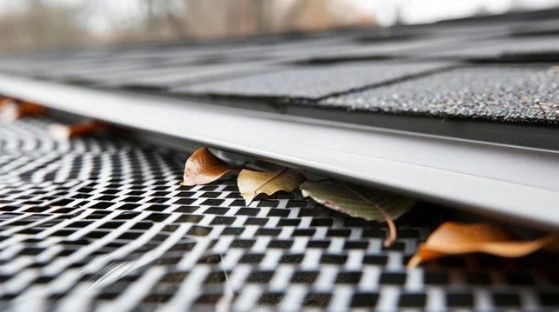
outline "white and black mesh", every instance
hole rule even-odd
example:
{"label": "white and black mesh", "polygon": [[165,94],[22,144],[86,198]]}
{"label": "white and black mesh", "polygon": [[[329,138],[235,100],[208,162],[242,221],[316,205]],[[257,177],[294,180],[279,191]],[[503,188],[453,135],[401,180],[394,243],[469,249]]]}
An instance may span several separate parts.
{"label": "white and black mesh", "polygon": [[232,178],[201,186],[189,187],[179,186],[186,153],[113,137],[93,137],[63,142],[50,140],[45,130],[48,119],[31,119],[0,127],[0,309],[17,309],[25,311],[100,311],[135,310],[143,311],[230,310],[234,311],[325,309],[336,311],[355,309],[389,311],[401,309],[438,311],[457,310],[539,310],[559,308],[559,277],[556,260],[541,254],[513,261],[481,256],[446,259],[417,269],[405,270],[405,263],[438,221],[435,207],[422,203],[408,216],[399,221],[399,238],[393,247],[385,248],[381,245],[387,231],[383,225],[354,219],[319,207],[297,194],[283,194],[269,198],[260,198],[246,207]]}

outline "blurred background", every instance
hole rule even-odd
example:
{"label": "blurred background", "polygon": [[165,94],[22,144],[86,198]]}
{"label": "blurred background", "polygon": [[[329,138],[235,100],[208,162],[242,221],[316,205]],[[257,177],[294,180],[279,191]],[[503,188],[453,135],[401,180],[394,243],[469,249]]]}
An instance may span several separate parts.
{"label": "blurred background", "polygon": [[338,28],[425,23],[446,19],[540,9],[559,6],[559,0],[476,0],[460,1],[438,0],[230,0],[2,0],[0,4],[0,50],[9,52],[54,49],[81,46],[100,46],[141,42],[166,42],[196,40],[213,40],[223,38],[240,37],[261,34],[295,32],[307,32]]}

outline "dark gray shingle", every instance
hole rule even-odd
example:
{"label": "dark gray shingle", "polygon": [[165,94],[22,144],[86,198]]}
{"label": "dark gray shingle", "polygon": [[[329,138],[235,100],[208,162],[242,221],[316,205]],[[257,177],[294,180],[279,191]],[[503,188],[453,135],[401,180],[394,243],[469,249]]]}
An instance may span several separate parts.
{"label": "dark gray shingle", "polygon": [[203,95],[218,95],[225,96],[230,95],[248,97],[280,97],[318,99],[333,94],[367,86],[380,84],[410,76],[441,69],[449,65],[449,63],[433,62],[420,63],[368,62],[356,62],[331,65],[307,66],[301,66],[294,68],[287,68],[281,71],[244,77],[216,82],[179,87],[170,90],[175,93]]}
{"label": "dark gray shingle", "polygon": [[469,68],[459,68],[413,80],[325,99],[318,104],[324,107],[336,107],[351,111],[383,112],[387,113],[424,115],[440,117],[470,118],[500,121],[550,123],[559,122],[559,70],[547,67],[515,67],[493,66],[478,66]]}

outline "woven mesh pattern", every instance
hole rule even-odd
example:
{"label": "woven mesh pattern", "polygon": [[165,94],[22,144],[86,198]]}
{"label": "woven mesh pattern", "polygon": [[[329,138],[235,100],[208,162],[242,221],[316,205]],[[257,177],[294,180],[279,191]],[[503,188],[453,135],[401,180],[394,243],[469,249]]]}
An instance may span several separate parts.
{"label": "woven mesh pattern", "polygon": [[172,311],[201,310],[224,310],[251,311],[255,309],[293,311],[310,308],[327,308],[332,311],[362,308],[392,311],[403,307],[436,311],[458,308],[485,310],[511,308],[536,311],[548,307],[559,307],[559,275],[554,271],[558,260],[539,255],[516,261],[505,261],[490,257],[451,258],[413,270],[405,270],[405,263],[432,228],[420,218],[431,208],[426,205],[415,209],[413,217],[404,217],[399,224],[399,238],[394,246],[385,249],[381,244],[386,233],[384,226],[351,218],[317,207],[297,194],[283,194],[272,198],[256,200],[247,207],[241,197],[233,179],[191,188],[178,186],[186,153],[109,137],[97,137],[58,142],[49,139],[45,131],[48,119],[34,119],[0,127],[0,308],[20,308],[25,311],[58,310],[82,311],[94,309],[101,311],[168,309]]}

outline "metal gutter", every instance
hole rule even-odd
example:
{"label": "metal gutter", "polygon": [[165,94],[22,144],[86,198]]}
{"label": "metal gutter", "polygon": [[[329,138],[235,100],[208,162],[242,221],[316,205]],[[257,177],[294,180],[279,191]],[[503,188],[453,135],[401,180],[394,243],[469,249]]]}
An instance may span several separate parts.
{"label": "metal gutter", "polygon": [[548,150],[445,137],[282,115],[236,108],[130,93],[103,91],[4,75],[0,75],[0,93],[39,102],[56,109],[92,117],[135,128],[154,132],[267,159],[301,168],[307,168],[405,193],[425,199],[467,209],[474,209],[494,215],[506,216],[552,227],[559,228],[559,169],[559,151]]}
{"label": "metal gutter", "polygon": [[376,113],[360,111],[347,112],[342,109],[288,102],[279,104],[270,99],[253,99],[252,101],[231,96],[204,98],[195,98],[182,96],[181,99],[185,100],[202,101],[206,103],[262,111],[299,117],[305,117],[387,129],[391,129],[423,134],[450,137],[509,145],[517,145],[526,147],[542,149],[559,150],[558,127],[553,125],[546,125],[531,123],[512,123],[494,122],[489,120],[460,118],[424,116],[406,114]]}

